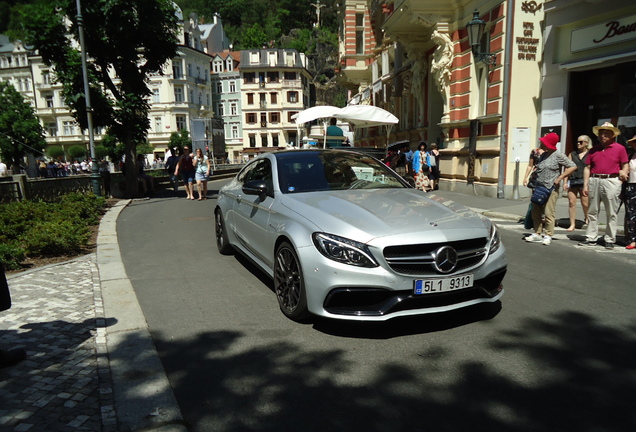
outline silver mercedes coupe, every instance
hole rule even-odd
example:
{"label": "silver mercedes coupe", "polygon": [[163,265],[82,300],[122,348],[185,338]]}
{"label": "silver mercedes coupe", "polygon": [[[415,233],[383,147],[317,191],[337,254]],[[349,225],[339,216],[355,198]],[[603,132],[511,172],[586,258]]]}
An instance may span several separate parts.
{"label": "silver mercedes coupe", "polygon": [[444,312],[487,302],[496,302],[503,294],[502,281],[508,268],[504,249],[495,224],[487,218],[444,198],[412,188],[403,178],[372,156],[345,150],[289,150],[264,154],[250,161],[233,180],[221,189],[215,209],[215,226],[217,246],[220,254],[231,254],[238,250],[271,277],[281,311],[292,320],[305,321],[313,315],[337,319],[383,321],[396,317]]}

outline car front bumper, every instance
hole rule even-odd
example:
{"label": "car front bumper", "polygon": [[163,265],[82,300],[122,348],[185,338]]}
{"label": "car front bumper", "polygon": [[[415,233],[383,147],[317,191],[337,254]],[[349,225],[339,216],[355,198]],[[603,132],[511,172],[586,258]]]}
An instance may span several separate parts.
{"label": "car front bumper", "polygon": [[[365,321],[385,321],[395,317],[420,315],[444,312],[467,307],[481,303],[496,302],[504,294],[502,281],[507,271],[507,262],[505,258],[505,250],[503,245],[478,266],[456,274],[416,276],[398,274],[385,267],[365,268],[351,266],[337,263],[326,258],[311,247],[299,249],[300,259],[302,263],[309,311],[315,315],[337,319]],[[474,274],[474,282],[472,287],[448,292],[421,294],[414,294],[415,281],[438,277],[456,276],[468,273]]]}

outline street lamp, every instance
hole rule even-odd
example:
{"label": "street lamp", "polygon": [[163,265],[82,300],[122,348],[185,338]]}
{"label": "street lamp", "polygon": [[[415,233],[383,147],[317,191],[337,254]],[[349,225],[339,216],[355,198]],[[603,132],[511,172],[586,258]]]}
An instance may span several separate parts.
{"label": "street lamp", "polygon": [[87,118],[87,125],[89,136],[89,142],[90,154],[92,162],[91,179],[94,195],[101,196],[101,191],[100,178],[94,143],[94,136],[92,116],[92,108],[90,98],[90,90],[88,78],[86,52],[83,29],[83,18],[81,12],[80,0],[76,0],[77,15],[76,17],[79,35],[81,52],[81,58],[83,77]]}
{"label": "street lamp", "polygon": [[481,61],[490,66],[494,65],[496,61],[496,55],[492,53],[481,53],[481,42],[486,24],[479,16],[479,13],[476,9],[473,14],[473,19],[467,23],[466,28],[468,35],[469,43],[472,49],[473,55],[477,63]]}

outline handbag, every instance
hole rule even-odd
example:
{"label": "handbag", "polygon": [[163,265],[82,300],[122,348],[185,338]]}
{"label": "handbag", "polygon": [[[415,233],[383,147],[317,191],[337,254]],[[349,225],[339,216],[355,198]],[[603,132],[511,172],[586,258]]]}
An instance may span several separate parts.
{"label": "handbag", "polygon": [[527,183],[527,187],[533,189],[536,187],[537,183],[537,176],[538,176],[536,171],[533,171],[531,174],[529,179]]}
{"label": "handbag", "polygon": [[555,186],[548,188],[538,185],[533,189],[533,192],[531,198],[531,203],[539,205],[545,205],[551,194]]}
{"label": "handbag", "polygon": [[570,178],[569,183],[569,187],[579,187],[584,185],[584,179],[582,178]]}

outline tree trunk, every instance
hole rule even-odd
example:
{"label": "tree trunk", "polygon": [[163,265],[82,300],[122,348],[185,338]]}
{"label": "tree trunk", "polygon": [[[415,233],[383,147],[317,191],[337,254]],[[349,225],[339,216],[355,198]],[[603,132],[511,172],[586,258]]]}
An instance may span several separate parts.
{"label": "tree trunk", "polygon": [[134,198],[138,196],[139,185],[138,180],[138,170],[136,164],[136,144],[130,138],[125,141],[125,168],[126,190],[126,198]]}

